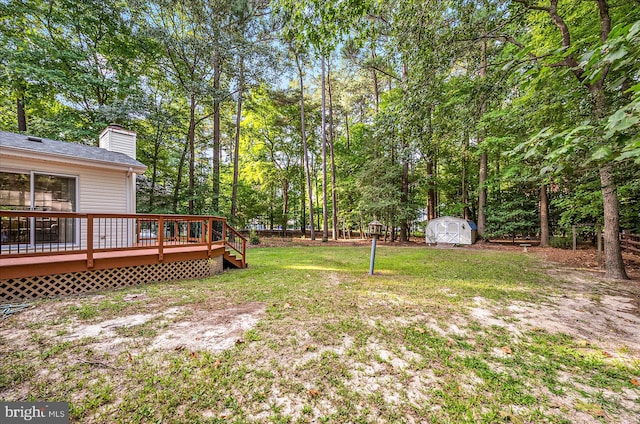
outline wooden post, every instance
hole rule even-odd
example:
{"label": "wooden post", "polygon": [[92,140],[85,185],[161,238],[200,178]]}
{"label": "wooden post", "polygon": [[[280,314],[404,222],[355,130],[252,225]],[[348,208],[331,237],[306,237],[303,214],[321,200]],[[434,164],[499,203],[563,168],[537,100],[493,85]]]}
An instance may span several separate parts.
{"label": "wooden post", "polygon": [[574,225],[572,225],[572,235],[573,249],[574,253],[577,249],[577,243],[576,226]]}
{"label": "wooden post", "polygon": [[87,268],[91,269],[94,265],[93,252],[93,242],[94,244],[93,237],[93,215],[88,213],[87,218]]}
{"label": "wooden post", "polygon": [[164,237],[164,217],[161,215],[158,220],[158,259],[161,263],[163,261],[163,257]]}
{"label": "wooden post", "polygon": [[597,258],[598,268],[601,269],[603,268],[602,255],[602,243],[601,230],[600,225],[596,226],[597,247]]}
{"label": "wooden post", "polygon": [[226,243],[226,226],[227,228],[226,220],[222,221],[222,239],[223,243]]}
{"label": "wooden post", "polygon": [[213,220],[210,216],[207,221],[207,244],[208,256],[210,259],[211,255],[211,251],[213,234]]}
{"label": "wooden post", "polygon": [[242,246],[242,267],[245,268],[246,266],[246,240],[245,240],[241,238]]}

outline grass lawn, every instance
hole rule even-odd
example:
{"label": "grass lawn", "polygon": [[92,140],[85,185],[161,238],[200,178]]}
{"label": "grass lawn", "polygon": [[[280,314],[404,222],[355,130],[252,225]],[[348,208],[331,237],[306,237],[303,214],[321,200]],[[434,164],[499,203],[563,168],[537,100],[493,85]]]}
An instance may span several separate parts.
{"label": "grass lawn", "polygon": [[640,422],[640,346],[637,334],[625,333],[640,328],[639,311],[624,299],[638,299],[638,290],[632,293],[587,277],[573,280],[545,266],[535,255],[474,249],[378,248],[375,277],[368,277],[369,247],[319,247],[251,248],[248,269],[232,271],[205,280],[147,285],[92,295],[36,302],[35,307],[0,323],[0,400],[70,401],[72,422],[198,423],[257,422],[408,422],[513,422]]}

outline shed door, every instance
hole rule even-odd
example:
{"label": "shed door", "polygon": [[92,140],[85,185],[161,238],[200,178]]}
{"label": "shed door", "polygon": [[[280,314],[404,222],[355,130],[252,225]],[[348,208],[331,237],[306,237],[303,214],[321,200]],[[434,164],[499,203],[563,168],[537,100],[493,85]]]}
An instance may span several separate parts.
{"label": "shed door", "polygon": [[448,222],[446,228],[446,239],[447,239],[446,243],[459,243],[459,238],[460,240],[459,233],[460,229],[459,228],[459,223],[455,222]]}
{"label": "shed door", "polygon": [[436,238],[437,236],[437,242],[444,243],[458,244],[460,239],[459,234],[459,223],[455,222],[443,222],[438,224]]}

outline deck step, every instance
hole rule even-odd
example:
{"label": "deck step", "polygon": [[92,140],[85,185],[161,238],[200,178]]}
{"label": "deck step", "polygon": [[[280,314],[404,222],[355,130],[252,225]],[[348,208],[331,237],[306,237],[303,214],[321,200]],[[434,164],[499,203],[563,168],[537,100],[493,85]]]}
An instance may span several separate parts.
{"label": "deck step", "polygon": [[231,267],[238,268],[242,268],[246,267],[246,264],[243,266],[242,260],[234,254],[229,250],[225,250],[224,257],[225,262]]}

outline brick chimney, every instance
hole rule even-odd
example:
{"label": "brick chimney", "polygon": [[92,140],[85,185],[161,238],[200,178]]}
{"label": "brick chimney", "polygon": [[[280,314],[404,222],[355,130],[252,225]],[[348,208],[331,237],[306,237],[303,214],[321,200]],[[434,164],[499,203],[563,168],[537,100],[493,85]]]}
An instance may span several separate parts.
{"label": "brick chimney", "polygon": [[136,133],[132,131],[126,130],[121,126],[116,124],[111,124],[99,135],[99,147],[115,152],[123,153],[136,160]]}

